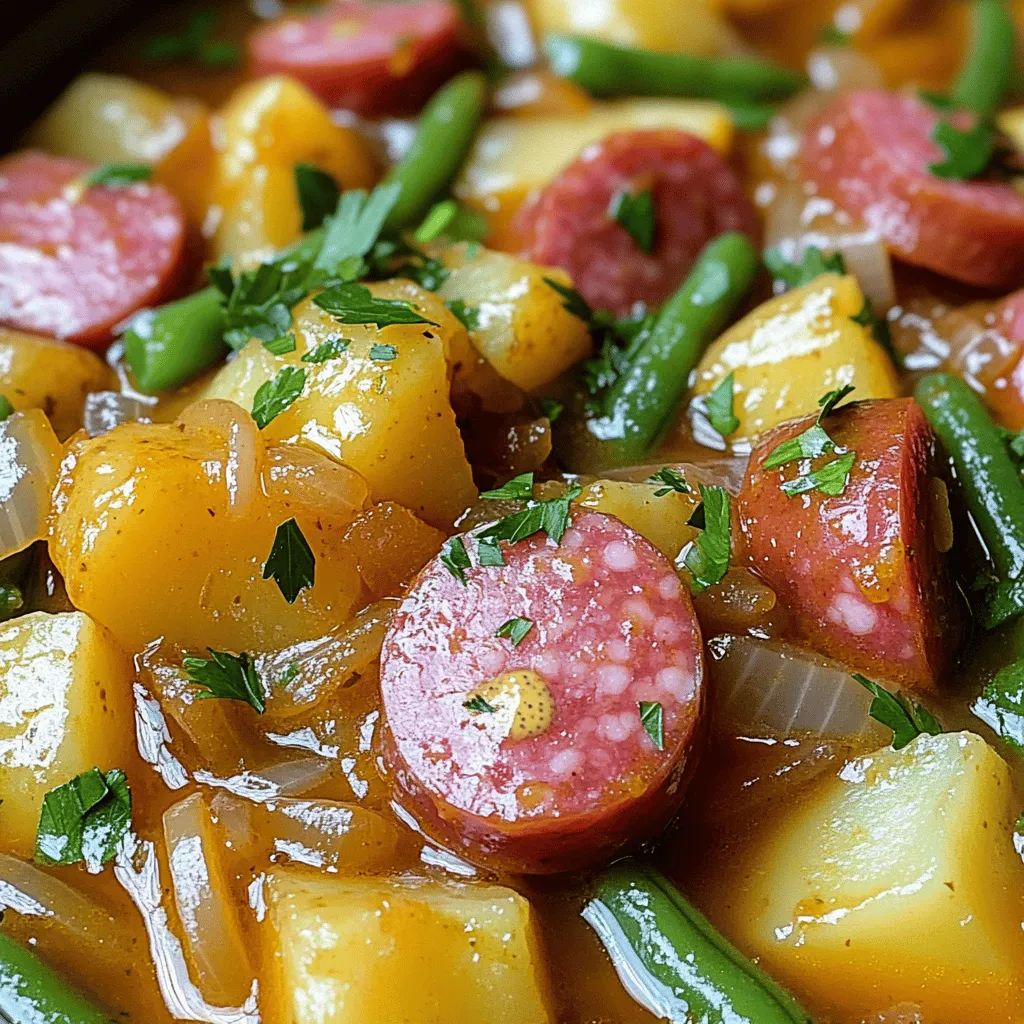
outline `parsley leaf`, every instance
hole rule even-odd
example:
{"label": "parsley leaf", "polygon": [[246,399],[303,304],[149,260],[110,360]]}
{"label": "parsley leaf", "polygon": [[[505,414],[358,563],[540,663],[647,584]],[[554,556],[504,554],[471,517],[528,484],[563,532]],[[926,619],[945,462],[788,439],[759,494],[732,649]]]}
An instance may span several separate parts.
{"label": "parsley leaf", "polygon": [[377,186],[369,196],[362,190],[350,190],[343,193],[336,210],[327,223],[324,239],[316,258],[313,268],[332,273],[346,260],[367,255],[372,250],[380,235],[386,220],[401,193],[401,185],[398,181]]}
{"label": "parsley leaf", "polygon": [[970,131],[963,131],[944,120],[937,123],[932,134],[933,139],[945,153],[945,160],[929,165],[928,169],[933,175],[948,179],[971,179],[980,174],[988,164],[993,154],[994,146],[992,134],[984,122],[980,121]]}
{"label": "parsley leaf", "polygon": [[543,532],[556,543],[560,542],[570,522],[570,503],[582,493],[580,486],[575,486],[561,497],[540,501],[531,501],[527,507],[507,516],[476,534],[478,540],[487,542],[492,554],[501,555],[497,542],[503,540],[514,544],[539,532]]}
{"label": "parsley leaf", "polygon": [[443,235],[454,241],[482,241],[488,233],[490,227],[488,219],[478,212],[461,207],[454,199],[447,199],[436,204],[430,209],[414,235],[416,241],[421,244],[426,244]]}
{"label": "parsley leaf", "polygon": [[763,469],[772,469],[800,459],[816,458],[828,452],[836,451],[837,446],[821,425],[824,418],[831,414],[842,400],[855,390],[854,385],[846,385],[828,392],[818,400],[820,410],[815,424],[796,437],[781,443],[773,450],[764,464]]}
{"label": "parsley leaf", "polygon": [[664,749],[663,719],[663,709],[661,703],[657,702],[639,701],[638,705],[640,721],[645,731],[656,747],[660,751]]}
{"label": "parsley leaf", "polygon": [[273,578],[288,603],[293,605],[302,589],[313,586],[315,581],[315,557],[296,520],[293,518],[278,526],[270,554],[263,568],[263,580]]}
{"label": "parsley leaf", "polygon": [[246,702],[261,715],[265,710],[265,697],[263,687],[251,658],[245,652],[238,656],[208,648],[211,660],[195,657],[183,658],[182,665],[191,682],[203,688],[196,696],[201,699],[219,698]]}
{"label": "parsley leaf", "polygon": [[1001,737],[1019,751],[1024,752],[1024,659],[1001,670],[985,687],[981,695],[970,708],[974,714],[988,725]]}
{"label": "parsley leaf", "polygon": [[314,297],[313,302],[343,324],[354,325],[373,325],[379,328],[402,324],[406,325],[423,324],[433,326],[438,325],[420,315],[409,302],[379,298],[372,295],[368,288],[360,284],[350,282],[336,285],[323,291]]}
{"label": "parsley leaf", "polygon": [[853,466],[856,459],[856,452],[851,451],[827,463],[820,468],[799,476],[792,480],[783,482],[779,488],[789,496],[794,496],[814,490],[818,490],[829,496],[840,496],[845,490]]}
{"label": "parsley leaf", "polygon": [[91,186],[99,186],[115,189],[125,188],[135,183],[147,180],[152,176],[153,170],[149,165],[137,163],[104,163],[87,174],[84,179],[85,184]]}
{"label": "parsley leaf", "polygon": [[278,338],[268,342],[263,342],[264,348],[273,354],[278,356],[293,352],[296,348],[296,338],[292,331],[282,335]]}
{"label": "parsley leaf", "polygon": [[495,713],[497,709],[493,706],[481,695],[476,695],[464,702],[463,706],[474,713]]}
{"label": "parsley leaf", "polygon": [[371,346],[369,353],[369,359],[376,361],[393,361],[397,356],[397,350],[395,346],[388,344],[382,344],[376,343]]}
{"label": "parsley leaf", "polygon": [[651,191],[647,190],[634,195],[625,189],[613,196],[609,208],[609,216],[622,226],[641,250],[648,253],[653,250],[655,233],[655,208]]}
{"label": "parsley leaf", "polygon": [[219,18],[214,10],[203,10],[188,18],[183,34],[154,37],[143,48],[143,57],[155,61],[186,60],[190,59],[211,67],[237,66],[240,62],[239,47],[231,41],[210,39]]}
{"label": "parsley leaf", "polygon": [[442,549],[440,561],[459,582],[466,586],[466,570],[472,567],[462,536],[455,536],[450,539]]}
{"label": "parsley leaf", "polygon": [[738,429],[740,421],[734,414],[734,373],[730,372],[705,398],[705,410],[712,427],[724,437],[728,437]]}
{"label": "parsley leaf", "polygon": [[254,396],[252,410],[253,417],[259,429],[263,429],[277,416],[288,408],[301,394],[305,385],[305,371],[302,367],[286,366],[272,379],[261,384]]}
{"label": "parsley leaf", "polygon": [[43,865],[69,865],[84,861],[89,872],[95,873],[116,854],[118,845],[131,826],[131,794],[125,773],[119,769],[102,772],[96,767],[47,792],[43,800],[36,839],[36,860]]}
{"label": "parsley leaf", "polygon": [[[1010,447],[1013,453],[1019,457],[1024,459],[1024,430],[1010,440]],[[5,415],[0,412],[0,419],[6,418],[9,412]]]}
{"label": "parsley leaf", "polygon": [[481,492],[479,498],[486,500],[497,500],[528,501],[532,499],[534,486],[534,476],[533,472],[526,472],[513,478],[497,489]]}
{"label": "parsley leaf", "polygon": [[892,693],[859,673],[853,673],[852,677],[874,696],[869,709],[870,716],[893,731],[892,749],[900,750],[921,734],[937,735],[942,732],[942,728],[928,710],[921,705],[910,701],[900,693]]}
{"label": "parsley leaf", "polygon": [[535,625],[533,621],[524,617],[517,617],[506,621],[501,625],[495,633],[496,637],[511,639],[513,646],[518,647]]}
{"label": "parsley leaf", "polygon": [[694,541],[687,545],[680,554],[682,561],[691,574],[691,588],[694,593],[699,593],[721,581],[728,569],[732,551],[730,498],[723,487],[700,484],[699,488],[704,507],[705,528]]}
{"label": "parsley leaf", "polygon": [[338,357],[348,349],[350,341],[339,336],[334,336],[319,344],[312,350],[304,354],[301,358],[303,362],[319,364]]}
{"label": "parsley leaf", "polygon": [[882,346],[897,365],[902,367],[902,361],[893,344],[891,330],[888,319],[884,317],[879,317],[875,315],[871,297],[865,296],[863,305],[860,311],[850,318],[855,322],[869,328],[872,338]]}
{"label": "parsley leaf", "polygon": [[589,324],[594,320],[594,311],[578,291],[569,286],[563,285],[548,277],[544,277],[543,281],[563,298],[563,307],[566,311]]}
{"label": "parsley leaf", "polygon": [[654,492],[654,497],[661,497],[673,492],[688,494],[691,490],[684,477],[676,470],[666,466],[654,473],[648,478],[648,482],[660,482],[666,485]]}
{"label": "parsley leaf", "polygon": [[848,384],[830,391],[817,400],[820,410],[818,415],[817,422],[820,425],[825,418],[833,413],[841,402],[855,390],[855,385]]}
{"label": "parsley leaf", "polygon": [[14,413],[14,407],[5,395],[0,394],[0,423],[6,420]]}
{"label": "parsley leaf", "polygon": [[539,409],[542,415],[546,417],[551,425],[557,422],[565,408],[564,404],[556,399],[548,397],[543,397],[536,400]]}
{"label": "parsley leaf", "polygon": [[455,299],[445,303],[446,307],[459,319],[468,330],[473,331],[478,330],[480,326],[480,311],[479,307],[471,306],[467,306],[463,300],[459,299]]}
{"label": "parsley leaf", "polygon": [[827,273],[846,274],[845,262],[841,253],[836,253],[826,258],[818,247],[810,245],[804,249],[799,265],[787,261],[777,247],[766,251],[763,258],[764,264],[775,279],[783,281],[789,288],[797,288],[808,284],[821,275]]}
{"label": "parsley leaf", "polygon": [[320,227],[324,220],[335,211],[340,197],[340,190],[333,176],[317,167],[308,163],[300,162],[294,166],[294,174],[297,196],[302,215],[302,231],[309,231]]}

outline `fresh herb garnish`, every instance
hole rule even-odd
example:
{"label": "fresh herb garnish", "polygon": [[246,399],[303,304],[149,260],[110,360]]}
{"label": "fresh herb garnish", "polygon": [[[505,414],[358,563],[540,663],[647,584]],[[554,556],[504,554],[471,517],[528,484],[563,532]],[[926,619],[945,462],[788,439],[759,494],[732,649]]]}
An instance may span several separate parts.
{"label": "fresh herb garnish", "polygon": [[649,253],[653,250],[655,233],[655,208],[651,191],[647,190],[634,195],[625,189],[613,196],[609,208],[609,216],[625,229],[640,249]]}
{"label": "fresh herb garnish", "polygon": [[859,673],[852,673],[853,678],[873,695],[869,711],[870,716],[893,731],[892,749],[900,750],[921,734],[938,735],[943,729],[929,711],[921,705],[911,701],[898,692],[894,694]]}
{"label": "fresh herb garnish", "polygon": [[691,490],[684,477],[676,470],[666,466],[657,471],[648,478],[648,482],[661,483],[665,485],[654,492],[654,497],[661,497],[674,492],[689,494]]}
{"label": "fresh herb garnish", "polygon": [[153,174],[153,168],[147,164],[133,163],[105,163],[85,175],[84,181],[87,186],[100,186],[112,189],[121,189],[142,181],[148,180]]}
{"label": "fresh herb garnish", "polygon": [[5,395],[0,394],[0,422],[7,420],[14,412],[14,407]]}
{"label": "fresh herb garnish", "polygon": [[495,634],[496,637],[511,639],[513,646],[517,648],[534,626],[533,620],[523,617],[517,617],[508,620],[499,627]]}
{"label": "fresh herb garnish", "polygon": [[985,687],[981,695],[972,706],[973,713],[992,728],[997,734],[1019,751],[1024,752],[1024,659],[1001,670]]}
{"label": "fresh herb garnish", "polygon": [[293,604],[303,589],[315,585],[315,557],[296,520],[293,518],[278,526],[272,548],[263,568],[263,580],[273,578],[288,603]]}
{"label": "fresh herb garnish", "polygon": [[841,253],[834,253],[826,258],[819,248],[809,244],[804,250],[799,264],[792,263],[785,259],[778,247],[766,251],[763,258],[765,266],[776,280],[782,281],[790,288],[797,288],[809,284],[818,277],[827,273],[846,274],[845,262]]}
{"label": "fresh herb garnish", "polygon": [[971,179],[982,173],[991,160],[994,150],[994,142],[992,133],[985,123],[980,119],[972,129],[965,131],[958,129],[947,120],[940,120],[933,129],[932,138],[945,153],[945,159],[930,165],[928,169],[933,175],[948,179]]}
{"label": "fresh herb garnish", "polygon": [[466,586],[466,570],[472,567],[462,536],[455,536],[450,539],[441,550],[440,561],[459,582]]}
{"label": "fresh herb garnish", "polygon": [[[1010,439],[1009,444],[1011,451],[1020,458],[1024,458],[1024,429],[1019,433]],[[4,415],[0,415],[0,420],[7,417]]]}
{"label": "fresh herb garnish", "polygon": [[286,366],[272,379],[261,384],[254,396],[252,410],[253,417],[259,429],[263,429],[275,418],[289,407],[301,394],[305,385],[305,371],[302,367]]}
{"label": "fresh herb garnish", "polygon": [[43,799],[37,834],[35,857],[43,865],[69,865],[84,861],[89,872],[94,873],[115,856],[119,843],[131,826],[131,794],[125,773],[118,768],[105,772],[93,768],[48,792]]}
{"label": "fresh herb garnish", "polygon": [[369,359],[376,361],[381,361],[385,362],[392,361],[397,357],[397,350],[395,346],[388,344],[382,344],[376,343],[371,346],[369,353]]}
{"label": "fresh herb garnish", "polygon": [[364,190],[350,190],[342,194],[337,209],[328,222],[324,238],[313,267],[331,274],[336,274],[338,266],[347,260],[361,258],[370,253],[379,238],[385,222],[401,192],[401,182],[378,185],[368,197]]}
{"label": "fresh herb garnish", "polygon": [[872,338],[882,346],[897,365],[902,366],[902,360],[893,343],[890,325],[887,318],[876,316],[870,296],[865,296],[861,310],[850,318],[855,322],[869,328]]}
{"label": "fresh herb garnish", "polygon": [[446,307],[459,319],[468,330],[473,331],[478,330],[480,326],[480,311],[479,307],[473,306],[467,306],[463,300],[459,299],[455,299],[445,303]]}
{"label": "fresh herb garnish", "polygon": [[225,652],[221,652],[208,648],[211,658],[185,657],[182,662],[182,666],[191,681],[202,688],[196,695],[201,699],[220,698],[245,702],[261,714],[265,711],[265,699],[263,687],[251,658],[245,652],[238,656]]}
{"label": "fresh herb garnish", "polygon": [[319,364],[338,357],[348,349],[350,341],[339,336],[334,336],[321,343],[301,357],[301,361],[315,364]]}
{"label": "fresh herb garnish", "polygon": [[294,173],[297,195],[302,216],[302,231],[309,231],[320,227],[324,220],[335,211],[340,197],[340,190],[333,176],[319,168],[308,163],[300,162],[295,165]]}
{"label": "fresh herb garnish", "polygon": [[493,706],[481,695],[477,695],[464,702],[463,706],[474,713],[494,713],[498,710]]}
{"label": "fresh herb garnish", "polygon": [[813,490],[817,490],[829,496],[840,496],[845,490],[853,466],[856,459],[856,452],[851,451],[827,463],[818,469],[801,475],[790,481],[786,481],[780,484],[780,489],[789,496],[796,496]]}
{"label": "fresh herb garnish", "polygon": [[638,704],[640,721],[645,731],[656,747],[660,751],[664,749],[663,719],[663,708],[661,703],[657,702],[639,701]]}
{"label": "fresh herb garnish", "polygon": [[699,593],[722,580],[728,569],[732,551],[731,538],[731,515],[729,494],[722,487],[699,484],[704,511],[705,528],[681,553],[682,562],[690,572],[692,578],[690,584],[694,593]]}
{"label": "fresh herb garnish", "polygon": [[[543,532],[556,543],[560,542],[570,522],[570,503],[583,492],[576,485],[560,497],[539,501],[530,501],[526,508],[505,517],[475,535],[493,558],[502,557],[498,542],[503,540],[513,544],[532,536],[539,532]],[[503,559],[495,564],[505,564]]]}
{"label": "fresh herb garnish", "polygon": [[271,353],[279,356],[293,352],[296,348],[296,339],[293,332],[288,332],[278,338],[268,342],[263,342],[264,348]]}
{"label": "fresh herb garnish", "polygon": [[544,276],[543,281],[563,298],[563,307],[567,312],[590,325],[594,319],[595,312],[578,291],[569,286],[564,285]]}
{"label": "fresh herb garnish", "polygon": [[211,39],[218,20],[218,14],[213,10],[205,10],[193,14],[186,23],[185,30],[181,34],[156,37],[148,41],[143,48],[143,57],[153,61],[194,60],[207,66],[216,67],[236,66],[240,63],[239,47],[234,42]]}
{"label": "fresh herb garnish", "polygon": [[447,199],[434,205],[427,214],[415,233],[415,240],[421,244],[426,244],[443,235],[454,241],[481,241],[486,237],[490,226],[487,218],[478,212],[461,207],[454,199]]}
{"label": "fresh herb garnish", "polygon": [[794,438],[781,443],[773,450],[764,464],[764,469],[773,469],[793,461],[820,457],[827,452],[836,451],[837,446],[821,425],[823,420],[834,411],[838,404],[855,389],[853,385],[846,385],[828,392],[818,400],[820,410],[814,425]]}
{"label": "fresh herb garnish", "polygon": [[379,298],[372,295],[368,288],[360,284],[351,282],[336,285],[323,291],[314,297],[313,303],[345,325],[373,325],[380,329],[388,326],[421,324],[439,326],[418,313],[409,302]]}
{"label": "fresh herb garnish", "polygon": [[479,498],[486,500],[528,501],[532,499],[534,486],[534,476],[533,472],[526,472],[513,478],[497,489],[481,492]]}
{"label": "fresh herb garnish", "polygon": [[536,403],[542,415],[546,417],[551,425],[557,422],[565,408],[564,404],[556,399],[548,397],[537,398]]}
{"label": "fresh herb garnish", "polygon": [[707,394],[704,401],[706,413],[711,426],[724,438],[736,432],[741,422],[734,414],[734,373],[730,372],[711,392]]}

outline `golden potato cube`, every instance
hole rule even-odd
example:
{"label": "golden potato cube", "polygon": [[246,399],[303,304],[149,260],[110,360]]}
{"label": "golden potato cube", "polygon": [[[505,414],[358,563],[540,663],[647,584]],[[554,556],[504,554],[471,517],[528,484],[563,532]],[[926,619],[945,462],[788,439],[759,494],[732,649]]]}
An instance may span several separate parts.
{"label": "golden potato cube", "polygon": [[36,612],[16,618],[0,626],[0,796],[3,800],[0,845],[4,851],[27,857],[33,853],[42,802],[46,792],[95,767],[105,770],[128,768],[134,747],[133,666],[130,657],[118,646],[111,634],[82,612],[51,614]]}
{"label": "golden potato cube", "polygon": [[411,1024],[451,1024],[460,1021],[494,1024],[544,1024],[551,1019],[546,1004],[542,964],[530,906],[525,899],[506,887],[420,879],[329,878],[281,872],[270,880],[271,911],[282,978],[293,1021],[305,1024],[366,1024],[371,1021]]}
{"label": "golden potato cube", "polygon": [[1009,137],[1018,152],[1024,152],[1024,106],[1016,106],[1000,112],[997,116],[996,121],[1000,130]]}
{"label": "golden potato cube", "polygon": [[849,384],[855,385],[855,400],[890,398],[899,395],[899,386],[892,360],[866,327],[850,319],[862,311],[864,296],[854,276],[824,274],[805,286],[766,301],[719,337],[707,350],[696,370],[695,395],[710,393],[731,371],[734,375],[734,413],[741,423],[730,442],[751,438],[784,421],[818,411],[818,399],[828,391]]}
{"label": "golden potato cube", "polygon": [[843,984],[828,986],[824,1004],[810,1008],[830,1017],[858,1019],[869,1011],[904,1000],[921,1006],[923,1020],[969,1022],[1023,1019],[1024,994],[1024,868],[1014,850],[1012,836],[1017,809],[1006,764],[979,736],[963,732],[920,737],[899,752],[888,748],[849,762],[812,799],[782,824],[775,839],[759,845],[749,887],[734,907],[739,943],[778,980],[798,992],[822,992],[821,977],[841,977]]}

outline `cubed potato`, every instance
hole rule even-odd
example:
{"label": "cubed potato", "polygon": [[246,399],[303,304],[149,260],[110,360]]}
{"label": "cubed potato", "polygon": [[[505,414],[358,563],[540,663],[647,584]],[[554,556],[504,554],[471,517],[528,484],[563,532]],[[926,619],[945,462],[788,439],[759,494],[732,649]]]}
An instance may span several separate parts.
{"label": "cubed potato", "polygon": [[[942,1023],[1023,1019],[1024,932],[1024,869],[1011,841],[1017,810],[1006,764],[979,736],[963,732],[920,737],[899,752],[888,748],[850,762],[811,799],[782,823],[774,839],[756,845],[756,857],[730,911],[740,945],[779,981],[798,992],[821,993],[821,1003],[807,1008],[831,1019],[860,1019],[871,1010],[904,1000],[921,1005],[922,1019]],[[842,978],[842,984],[822,987],[822,977]]]}
{"label": "cubed potato", "polygon": [[38,335],[0,328],[0,391],[16,410],[40,408],[46,413],[58,438],[65,439],[81,427],[85,396],[91,392],[109,389],[116,383],[113,372],[100,357],[86,348]]}
{"label": "cubed potato", "polygon": [[272,256],[275,251],[297,240],[301,233],[301,214],[294,182],[294,166],[300,162],[310,163],[332,175],[342,188],[370,188],[375,179],[374,167],[365,143],[354,131],[335,125],[323,103],[296,81],[282,76],[272,76],[241,86],[219,113],[216,123],[217,148],[214,199],[220,218],[215,237],[216,255],[235,257],[241,265],[252,266]]}
{"label": "cubed potato", "polygon": [[1015,106],[1000,112],[997,116],[997,125],[1002,132],[1009,137],[1018,152],[1024,152],[1024,106]]}
{"label": "cubed potato", "polygon": [[784,421],[817,411],[819,398],[828,391],[847,384],[854,384],[856,400],[891,398],[900,393],[893,361],[867,328],[850,318],[861,312],[865,298],[854,276],[824,274],[805,286],[766,301],[724,333],[708,348],[696,371],[695,395],[703,395],[714,389],[730,372],[734,373],[734,413],[741,423],[730,442],[751,438]]}
{"label": "cubed potato", "polygon": [[485,250],[473,251],[463,244],[447,249],[443,257],[451,272],[439,291],[445,301],[458,300],[478,310],[478,327],[469,334],[475,347],[501,376],[523,390],[530,391],[548,384],[571,366],[591,354],[592,344],[587,324],[564,309],[564,299],[543,279],[547,277],[570,288],[573,282],[563,270],[539,266],[508,254]]}
{"label": "cubed potato", "polygon": [[154,180],[166,186],[179,199],[193,225],[201,225],[205,217],[213,169],[213,152],[208,113],[201,103],[185,98],[176,98],[131,78],[91,71],[76,78],[36,124],[30,136],[32,143],[51,153],[102,163],[113,162],[144,163],[154,166]]}
{"label": "cubed potato", "polygon": [[324,878],[280,872],[270,882],[271,916],[292,1020],[320,1024],[365,1024],[370,1021],[401,1021],[407,1024],[450,1024],[454,1021],[476,1021],[491,1024],[543,1024],[551,1019],[546,1004],[541,961],[531,909],[525,898],[504,887],[416,879]]}
{"label": "cubed potato", "polygon": [[[229,403],[204,403],[191,407],[176,424],[123,424],[107,434],[72,443],[57,485],[50,541],[50,555],[62,574],[72,602],[108,627],[126,648],[135,652],[160,635],[170,644],[203,653],[206,647],[237,652],[269,649],[322,635],[347,618],[362,595],[362,583],[344,541],[345,530],[361,509],[367,490],[356,474],[306,447],[264,448],[251,416]],[[275,581],[261,577],[279,525],[295,517],[316,558],[315,586],[301,590],[294,604],[288,604]]]}
{"label": "cubed potato", "polygon": [[[276,357],[255,339],[215,376],[206,397],[226,398],[249,410],[259,385],[276,375],[285,364],[305,368],[306,384],[303,394],[261,432],[267,440],[298,441],[317,448],[360,473],[368,483],[372,500],[398,502],[435,526],[448,526],[475,499],[476,491],[449,398],[451,364],[465,357],[470,348],[465,328],[436,295],[409,281],[395,280],[368,286],[376,296],[412,302],[424,317],[440,325],[394,325],[383,328],[343,325],[308,299],[294,310],[297,351]],[[350,344],[341,356],[319,363],[303,362],[301,356],[331,338],[345,337]],[[375,345],[393,346],[396,358],[385,360],[371,358]]]}
{"label": "cubed potato", "polygon": [[0,625],[0,795],[3,799],[0,845],[5,852],[32,856],[43,798],[50,790],[95,767],[105,770],[130,767],[134,742],[134,716],[132,698],[133,665],[129,656],[106,630],[81,611],[53,615],[38,611]]}

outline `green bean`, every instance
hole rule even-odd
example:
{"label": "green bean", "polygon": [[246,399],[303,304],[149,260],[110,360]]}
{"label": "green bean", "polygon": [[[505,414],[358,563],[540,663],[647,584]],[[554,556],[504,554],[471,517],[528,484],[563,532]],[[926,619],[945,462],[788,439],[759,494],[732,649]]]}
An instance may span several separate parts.
{"label": "green bean", "polygon": [[604,442],[617,463],[624,465],[640,462],[665,425],[687,385],[689,375],[708,343],[719,333],[753,281],[758,269],[759,257],[749,239],[739,232],[728,232],[715,239],[705,247],[685,282],[660,310],[649,333],[638,338],[636,350],[629,355],[629,364],[609,390],[604,403],[604,415],[588,423],[589,432]]}
{"label": "green bean", "polygon": [[596,932],[632,995],[658,1018],[680,1023],[698,1020],[707,1024],[725,1024],[732,1021],[749,1021],[758,1024],[810,1024],[812,1018],[762,970],[744,958],[659,872],[635,862],[623,861],[605,870],[598,878],[595,895],[583,911],[583,917]]}
{"label": "green bean", "polygon": [[997,111],[1008,88],[1014,70],[1016,29],[1005,0],[975,0],[972,6],[972,41],[966,61],[953,87],[951,97],[956,105],[973,110],[982,117],[989,117]]}
{"label": "green bean", "polygon": [[960,378],[947,374],[934,374],[922,378],[915,390],[915,397],[952,460],[969,509],[1001,581],[990,596],[987,624],[989,628],[1024,610],[1024,484],[1007,448],[1003,432],[993,423],[976,394]]}
{"label": "green bean", "polygon": [[209,287],[188,297],[140,314],[124,336],[125,355],[139,389],[148,393],[168,390],[187,381],[220,359],[228,351],[223,339],[225,320],[221,293],[215,288]]}
{"label": "green bean", "polygon": [[480,72],[466,72],[455,77],[434,94],[420,115],[416,136],[407,154],[385,177],[384,183],[401,182],[402,191],[385,224],[385,230],[395,231],[416,225],[445,190],[461,167],[474,140],[487,103],[488,93],[486,78]]}
{"label": "green bean", "polygon": [[110,1018],[91,1005],[73,991],[48,967],[32,953],[5,935],[0,934],[0,1013],[14,1024],[110,1024]]}
{"label": "green bean", "polygon": [[714,99],[734,103],[748,103],[785,97],[801,89],[807,81],[805,76],[765,60],[745,57],[703,58],[687,54],[658,52],[617,46],[590,38],[568,35],[549,35],[544,42],[544,48],[555,75],[569,79],[596,97],[631,96],[671,96]]}

